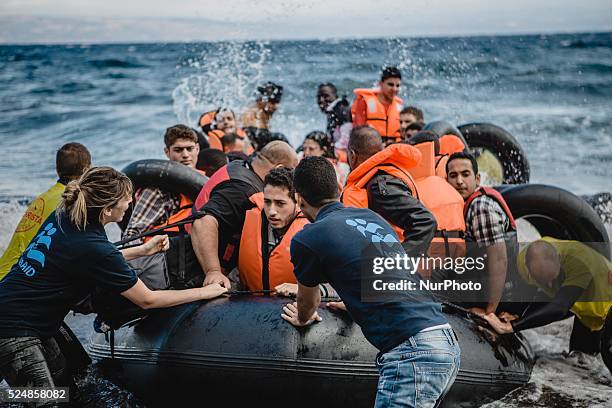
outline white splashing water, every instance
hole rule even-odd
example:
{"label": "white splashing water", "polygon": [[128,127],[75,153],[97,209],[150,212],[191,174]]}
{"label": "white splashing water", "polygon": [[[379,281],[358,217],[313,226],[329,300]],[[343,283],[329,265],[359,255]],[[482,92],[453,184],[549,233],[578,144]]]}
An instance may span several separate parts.
{"label": "white splashing water", "polygon": [[181,79],[180,83],[172,92],[174,112],[181,123],[196,125],[199,118],[202,113],[222,107],[228,107],[238,114],[254,99],[254,91],[258,85],[264,82],[264,68],[271,52],[266,42],[232,42],[212,44],[197,57],[188,59],[186,65],[193,73]]}

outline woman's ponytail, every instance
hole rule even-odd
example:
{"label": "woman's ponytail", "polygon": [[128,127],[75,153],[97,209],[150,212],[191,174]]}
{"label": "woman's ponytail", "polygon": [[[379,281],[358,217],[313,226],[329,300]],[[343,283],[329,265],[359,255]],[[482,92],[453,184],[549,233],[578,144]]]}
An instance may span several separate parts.
{"label": "woman's ponytail", "polygon": [[131,181],[123,174],[109,167],[92,167],[86,171],[79,179],[68,183],[62,196],[62,199],[58,205],[56,215],[59,222],[62,213],[66,213],[69,217],[70,221],[77,229],[82,230],[86,228],[89,218],[89,211],[94,208],[99,212],[106,208],[113,207],[123,198],[130,195],[132,190]]}

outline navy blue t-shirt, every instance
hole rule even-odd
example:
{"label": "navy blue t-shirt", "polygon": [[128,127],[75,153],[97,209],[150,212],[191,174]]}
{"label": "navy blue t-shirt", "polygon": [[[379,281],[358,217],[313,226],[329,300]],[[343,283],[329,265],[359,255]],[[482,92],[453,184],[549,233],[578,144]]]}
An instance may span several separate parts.
{"label": "navy blue t-shirt", "polygon": [[[385,257],[405,254],[395,232],[385,220],[371,210],[345,207],[340,202],[334,202],[321,208],[314,223],[308,224],[291,240],[291,259],[297,279],[303,285],[311,287],[328,281],[341,297],[354,321],[360,326],[367,340],[381,351],[385,352],[395,347],[423,329],[448,323],[441,311],[441,305],[435,302],[430,293],[419,291],[403,291],[386,298],[362,301],[362,284],[370,277],[374,277],[368,259],[372,257]],[[391,272],[396,278],[401,276],[409,280],[418,281],[418,275],[410,275],[406,271],[396,270]],[[369,275],[364,274],[364,268],[369,269]]]}
{"label": "navy blue t-shirt", "polygon": [[0,283],[0,338],[32,336],[44,339],[54,335],[72,306],[90,293],[96,286],[111,293],[120,293],[132,287],[137,281],[137,275],[128,265],[119,250],[108,240],[103,226],[98,222],[89,223],[84,231],[79,231],[69,221],[66,215],[62,216],[59,225],[54,211],[47,219],[15,265]]}

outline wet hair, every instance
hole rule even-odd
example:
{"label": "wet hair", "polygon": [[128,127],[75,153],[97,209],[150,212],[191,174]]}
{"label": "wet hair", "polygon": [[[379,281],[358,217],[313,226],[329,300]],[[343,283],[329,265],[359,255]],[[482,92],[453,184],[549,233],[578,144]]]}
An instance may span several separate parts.
{"label": "wet hair", "polygon": [[400,71],[397,67],[391,66],[385,66],[387,67],[383,67],[381,75],[381,81],[383,81],[389,78],[397,78],[401,80],[402,76]]}
{"label": "wet hair", "polygon": [[225,133],[220,139],[221,142],[224,149],[227,147],[228,148],[233,146],[236,142],[239,137],[236,133],[231,132],[229,133]]}
{"label": "wet hair", "polygon": [[72,142],[63,145],[56,153],[56,171],[61,181],[66,184],[71,180],[75,179],[81,176],[85,170],[91,166],[91,156],[89,151],[83,144]]}
{"label": "wet hair", "polygon": [[300,161],[294,172],[294,184],[296,192],[300,194],[307,203],[315,207],[319,207],[330,201],[338,199],[338,183],[336,173],[332,164],[325,157],[306,157]]}
{"label": "wet hair", "polygon": [[275,140],[282,141],[289,143],[285,135],[279,132],[271,132],[267,129],[263,129],[252,127],[245,127],[243,129],[247,135],[252,146],[256,151],[263,149],[267,144]]}
{"label": "wet hair", "polygon": [[293,169],[285,167],[279,167],[271,170],[266,176],[264,180],[264,186],[269,185],[286,189],[290,198],[296,203],[295,191],[293,179],[294,173]]}
{"label": "wet hair", "polygon": [[348,150],[353,150],[356,154],[369,157],[377,153],[383,149],[383,142],[381,137],[377,130],[369,126],[358,126],[351,130],[348,146]]}
{"label": "wet hair", "polygon": [[327,83],[321,83],[318,87],[319,91],[322,88],[327,87],[331,89],[333,93],[333,94],[337,96],[337,89],[335,85],[329,82],[325,82]]}
{"label": "wet hair", "polygon": [[178,124],[171,127],[167,128],[164,136],[164,142],[166,147],[168,148],[174,144],[178,139],[186,139],[198,143],[198,139],[197,134],[195,130],[185,125]]}
{"label": "wet hair", "polygon": [[257,94],[258,92],[257,99],[259,101],[280,103],[282,97],[283,91],[283,87],[272,82],[266,82],[264,85],[257,87]]}
{"label": "wet hair", "polygon": [[475,157],[471,154],[466,152],[454,152],[449,158],[446,164],[446,171],[448,175],[449,169],[449,165],[453,160],[462,159],[466,159],[470,160],[474,174],[477,175],[478,173],[478,164]]}
{"label": "wet hair", "polygon": [[122,199],[132,195],[132,184],[129,178],[122,173],[110,167],[91,167],[85,171],[81,177],[68,183],[57,208],[56,216],[59,224],[63,212],[67,214],[72,224],[79,230],[84,230],[88,223],[96,220],[101,223],[103,210],[115,206]]}
{"label": "wet hair", "polygon": [[205,171],[208,175],[212,175],[219,169],[224,166],[228,163],[228,159],[225,153],[217,149],[207,148],[199,152],[196,168],[200,170]]}
{"label": "wet hair", "polygon": [[424,120],[424,115],[422,110],[414,106],[409,106],[407,107],[403,108],[399,115],[406,114],[410,114],[414,116],[418,122],[423,122]]}
{"label": "wet hair", "polygon": [[409,130],[413,130],[422,131],[425,126],[424,122],[417,121],[417,122],[412,123],[405,129]]}
{"label": "wet hair", "polygon": [[426,131],[421,131],[417,133],[408,139],[408,144],[413,145],[417,145],[423,143],[430,142],[434,142],[434,154],[439,156],[440,148],[440,144],[438,135],[434,132],[425,130]]}
{"label": "wet hair", "polygon": [[317,143],[323,151],[323,157],[335,159],[335,155],[334,146],[331,136],[325,132],[319,131],[312,131],[306,135],[304,141],[311,140]]}

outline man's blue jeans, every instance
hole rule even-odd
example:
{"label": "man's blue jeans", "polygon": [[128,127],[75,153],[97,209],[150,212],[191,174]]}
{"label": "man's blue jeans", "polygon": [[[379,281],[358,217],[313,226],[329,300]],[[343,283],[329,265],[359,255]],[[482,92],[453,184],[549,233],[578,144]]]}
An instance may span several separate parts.
{"label": "man's blue jeans", "polygon": [[418,333],[396,347],[383,354],[379,354],[376,361],[380,376],[378,385],[375,408],[400,407],[433,407],[442,400],[454,382],[460,365],[460,349],[454,333],[451,329],[437,329]]}

